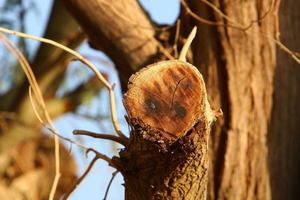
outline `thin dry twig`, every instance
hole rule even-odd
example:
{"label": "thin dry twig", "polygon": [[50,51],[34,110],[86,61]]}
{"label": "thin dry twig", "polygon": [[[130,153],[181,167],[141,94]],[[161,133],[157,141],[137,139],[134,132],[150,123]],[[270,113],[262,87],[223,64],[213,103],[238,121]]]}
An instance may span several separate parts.
{"label": "thin dry twig", "polygon": [[72,188],[69,193],[64,196],[63,199],[66,200],[70,197],[70,196],[78,187],[84,179],[88,174],[96,162],[99,158],[96,154],[95,156],[92,161],[91,161],[89,165],[85,171],[81,176],[76,182],[76,183]]}
{"label": "thin dry twig", "polygon": [[65,141],[75,145],[79,147],[80,148],[84,149],[87,152],[85,153],[93,152],[98,157],[103,160],[107,162],[109,165],[110,166],[116,169],[118,169],[117,168],[113,162],[112,159],[107,156],[106,155],[99,152],[92,148],[86,146],[78,142],[72,140],[63,136],[58,133],[53,131],[52,129],[48,127],[44,124],[43,123],[44,128],[45,128],[51,132],[52,132],[52,134],[56,135],[61,139]]}
{"label": "thin dry twig", "polygon": [[[95,73],[97,77],[104,85],[109,91],[110,101],[110,106],[112,122],[116,131],[116,132],[119,136],[120,137],[128,139],[127,138],[120,130],[117,118],[116,109],[115,96],[112,85],[111,86],[108,82],[97,69],[94,65],[81,55],[77,52],[52,40],[30,35],[24,33],[11,30],[1,27],[0,28],[0,32],[6,33],[29,39],[31,39],[45,43],[55,46],[69,53],[74,56],[79,60],[86,65]],[[37,98],[40,98],[40,95],[38,95]],[[40,99],[38,99],[39,103]]]}
{"label": "thin dry twig", "polygon": [[186,4],[185,0],[179,0],[182,2],[181,3],[186,10],[189,15],[198,21],[205,24],[209,25],[220,26],[224,26],[240,30],[245,32],[246,31],[251,28],[254,24],[261,22],[273,9],[275,4],[275,1],[273,0],[272,1],[270,6],[266,12],[260,17],[254,20],[251,20],[249,24],[247,25],[243,25],[237,22],[221,11],[217,6],[210,2],[206,0],[201,0],[202,2],[211,8],[218,14],[223,18],[227,20],[227,23],[219,22],[215,22],[207,20],[201,17],[191,10],[187,3]]}
{"label": "thin dry twig", "polygon": [[249,24],[247,25],[243,25],[237,22],[233,19],[231,18],[220,10],[217,6],[210,2],[206,0],[201,0],[202,2],[211,8],[218,14],[232,24],[234,25],[228,27],[236,28],[242,31],[246,31],[251,28],[254,24],[261,22],[273,9],[275,5],[275,1],[273,0],[272,0],[271,4],[265,13],[261,16],[254,20],[251,20]]}
{"label": "thin dry twig", "polygon": [[32,89],[30,85],[29,88],[29,97],[34,113],[37,118],[41,124],[46,124],[39,114],[39,113],[35,105],[36,105],[32,95]]}
{"label": "thin dry twig", "polygon": [[[71,144],[75,144],[80,147],[86,150],[86,152],[92,151],[96,154],[97,158],[100,158],[108,162],[112,167],[116,168],[113,163],[112,160],[105,155],[100,153],[93,149],[86,147],[79,143],[73,141],[58,134],[48,113],[45,103],[38,85],[34,75],[27,61],[20,51],[19,53],[17,48],[13,46],[7,38],[4,35],[0,34],[0,38],[3,42],[6,47],[16,56],[20,63],[26,75],[29,80],[30,85],[29,90],[29,94],[31,105],[32,103],[33,110],[38,119],[43,126],[54,134],[55,144],[55,165],[56,173],[49,197],[49,199],[54,199],[54,197],[58,182],[60,177],[60,173],[59,168],[60,170],[59,153],[59,138],[60,138],[71,143]],[[36,105],[42,110],[43,116],[40,115],[38,109]],[[50,127],[47,127],[47,122]]]}
{"label": "thin dry twig", "polygon": [[179,56],[179,60],[186,62],[184,61],[186,61],[186,57],[188,50],[189,49],[192,42],[196,35],[197,31],[197,27],[195,26],[192,30],[188,37],[186,42],[185,43],[181,51]]}
{"label": "thin dry twig", "polygon": [[[275,6],[275,1],[273,0],[271,2],[271,4],[267,10],[262,16],[255,20],[252,20],[249,24],[245,26],[241,24],[238,23],[227,15],[222,12],[218,7],[211,3],[206,0],[200,0],[204,3],[210,7],[222,17],[230,22],[234,24],[235,25],[225,24],[221,24],[226,26],[226,27],[239,29],[247,34],[251,34],[246,30],[248,30],[255,24],[260,22],[268,16],[273,10]],[[275,39],[279,36],[273,37],[260,31],[260,34],[264,37],[268,38],[274,42],[279,48],[285,52],[290,56],[299,64],[300,64],[300,57],[298,52],[296,52],[292,51],[285,46],[279,39]],[[192,11],[184,0],[181,0],[182,5],[184,6],[190,16],[194,17],[197,20],[203,23],[204,23],[211,25],[215,25],[210,23],[206,23],[202,18]]]}
{"label": "thin dry twig", "polygon": [[236,24],[238,28],[240,25],[241,24],[239,24],[234,20],[230,18],[226,15],[217,7],[212,3],[206,0],[201,0],[202,2],[210,7],[221,16],[229,22],[233,24]]}
{"label": "thin dry twig", "polygon": [[[87,175],[90,171],[96,161],[96,160],[101,159],[105,161],[112,167],[116,168],[116,166],[115,166],[110,158],[103,154],[102,154],[94,149],[87,147],[77,142],[71,140],[71,139],[64,137],[57,133],[57,131],[52,127],[47,127],[45,122],[42,119],[38,112],[36,107],[32,96],[31,87],[29,87],[29,94],[31,103],[35,114],[42,125],[53,134],[61,139],[71,143],[71,145],[74,144],[78,145],[77,146],[86,150],[86,154],[91,151],[94,153],[95,153],[95,157],[90,164],[85,172],[77,181],[75,185],[71,191],[64,197],[64,199],[68,199],[68,198],[75,189],[79,186],[82,181]],[[113,136],[113,137],[122,139],[116,136]],[[110,136],[112,135],[107,135]]]}
{"label": "thin dry twig", "polygon": [[180,34],[180,26],[181,22],[179,18],[176,23],[176,29],[173,48],[174,53],[174,57],[177,58],[178,58],[178,42]]}
{"label": "thin dry twig", "polygon": [[[55,128],[47,110],[42,94],[38,85],[35,77],[32,71],[28,62],[21,52],[2,34],[0,34],[0,37],[3,42],[4,46],[13,54],[14,54],[17,59],[20,63],[24,72],[25,72],[27,79],[28,79],[31,86],[33,88],[34,96],[40,107],[43,112],[43,116],[52,129],[55,131]],[[54,199],[54,197],[61,173],[60,172],[60,160],[59,155],[60,157],[59,148],[59,138],[55,135],[54,134],[55,152],[55,176],[51,189],[49,196],[49,199],[52,200]],[[33,97],[30,88],[30,97],[32,103],[33,101]],[[35,109],[36,114],[37,113],[37,109]],[[41,116],[39,120],[42,120]]]}
{"label": "thin dry twig", "polygon": [[190,9],[190,8],[185,1],[186,0],[180,0],[181,3],[185,9],[187,13],[188,14],[195,19],[200,22],[204,24],[215,26],[229,26],[231,27],[240,29],[240,27],[237,27],[233,25],[229,24],[225,24],[222,22],[214,22],[203,18],[198,15]]}
{"label": "thin dry twig", "polygon": [[299,64],[300,64],[300,58],[299,53],[291,51],[289,48],[284,45],[281,41],[276,39],[273,37],[266,34],[262,36],[269,38],[270,39],[278,45],[280,49],[281,49],[289,55]]}
{"label": "thin dry twig", "polygon": [[108,195],[109,190],[113,181],[115,177],[118,173],[120,171],[116,171],[112,173],[112,176],[109,182],[106,190],[105,195],[103,199],[104,200],[106,200]]}
{"label": "thin dry twig", "polygon": [[36,116],[44,128],[45,128],[50,131],[50,132],[58,137],[63,140],[72,143],[70,144],[74,144],[83,149],[86,150],[87,154],[90,151],[94,152],[98,157],[106,161],[111,166],[115,168],[117,167],[113,164],[113,163],[111,159],[105,155],[91,148],[87,147],[80,143],[74,141],[68,138],[64,137],[57,132],[57,131],[52,128],[47,126],[45,122],[41,119],[41,117],[38,112],[34,102],[31,94],[31,90],[29,90],[30,99],[33,109],[34,112]]}
{"label": "thin dry twig", "polygon": [[74,130],[73,133],[75,135],[82,135],[89,136],[95,138],[110,140],[116,142],[125,146],[126,146],[128,141],[123,139],[123,138],[118,137],[113,135],[107,134],[96,133],[94,132],[83,130]]}

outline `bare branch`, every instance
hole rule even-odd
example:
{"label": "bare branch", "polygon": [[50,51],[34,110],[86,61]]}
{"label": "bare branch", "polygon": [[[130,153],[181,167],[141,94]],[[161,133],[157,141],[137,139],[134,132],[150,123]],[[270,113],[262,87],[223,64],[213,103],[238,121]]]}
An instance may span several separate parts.
{"label": "bare branch", "polygon": [[263,36],[268,38],[270,39],[278,45],[280,49],[287,53],[290,56],[299,64],[300,64],[300,57],[298,52],[295,52],[291,50],[287,47],[279,40],[278,40],[271,36],[265,34],[265,36],[263,33]]}
{"label": "bare branch", "polygon": [[175,58],[178,58],[178,43],[180,32],[180,24],[181,22],[179,18],[176,23],[176,29],[174,42],[173,47],[174,54]]}
{"label": "bare branch", "polygon": [[[111,4],[104,1],[100,2],[104,4],[107,6],[113,11],[115,15],[120,17],[121,18],[125,21],[126,21],[134,27],[139,27],[147,29],[153,29],[153,27],[143,26],[136,24],[131,21],[133,20],[129,18],[121,12],[120,12],[114,8]],[[155,37],[147,36],[149,40],[150,40],[157,44],[157,45],[162,53],[169,59],[174,59],[174,58],[161,44]]]}
{"label": "bare branch", "polygon": [[[56,131],[51,118],[50,117],[40,89],[35,77],[30,66],[28,62],[21,52],[2,34],[0,34],[0,38],[3,42],[5,46],[11,53],[15,55],[17,59],[20,63],[24,72],[25,72],[26,76],[29,81],[30,85],[33,89],[34,93],[34,97],[35,97],[38,104],[41,108],[45,119],[50,126],[52,130]],[[52,200],[54,199],[54,197],[61,173],[60,172],[60,167],[59,138],[55,135],[54,134],[55,152],[55,176],[51,189],[49,196],[49,199]],[[33,107],[37,116],[40,121],[43,121],[41,117],[37,114],[37,110]],[[34,103],[31,92],[30,91],[31,102],[34,107]]]}
{"label": "bare branch", "polygon": [[[200,0],[210,7],[218,14],[222,17],[226,19],[230,22],[234,24],[235,25],[227,24],[221,24],[223,25],[230,28],[235,28],[244,32],[247,34],[251,34],[246,30],[248,30],[255,24],[260,22],[270,13],[271,13],[274,8],[275,4],[275,0],[272,0],[270,7],[268,9],[262,16],[255,20],[252,20],[249,24],[245,26],[235,21],[222,12],[222,11],[213,4],[209,2],[206,0]],[[297,52],[292,51],[285,46],[280,40],[276,38],[280,38],[278,36],[274,37],[271,36],[261,31],[260,30],[260,34],[265,37],[268,38],[274,42],[278,47],[289,55],[299,64],[300,64],[300,60],[299,53]],[[218,25],[205,22],[202,18],[195,13],[191,11],[187,4],[184,0],[181,0],[182,5],[184,6],[190,16],[201,22],[206,23],[212,25]]]}
{"label": "bare branch", "polygon": [[[83,63],[89,67],[96,75],[98,79],[102,82],[109,91],[110,101],[111,114],[112,122],[116,131],[116,132],[119,136],[123,138],[127,138],[120,130],[117,118],[116,110],[115,95],[113,89],[113,88],[102,75],[93,64],[77,52],[71,49],[52,40],[47,39],[31,35],[26,34],[21,32],[14,31],[0,27],[0,32],[2,32],[10,34],[19,36],[25,38],[31,39],[49,44],[57,47],[71,54],[77,58]],[[40,98],[40,92],[36,98]],[[37,84],[36,82],[35,80],[35,84]],[[38,100],[42,102],[40,99]],[[34,87],[33,90],[35,89]]]}
{"label": "bare branch", "polygon": [[91,162],[85,171],[82,175],[76,182],[76,183],[72,188],[69,193],[64,196],[63,199],[66,200],[70,197],[69,196],[74,192],[72,191],[75,191],[80,184],[88,174],[96,162],[99,158],[96,154],[94,158]]}
{"label": "bare branch", "polygon": [[78,142],[72,140],[61,135],[57,132],[50,128],[45,124],[42,124],[44,128],[45,128],[51,132],[52,134],[56,135],[61,139],[65,141],[70,142],[72,144],[74,144],[80,148],[84,149],[86,152],[87,153],[91,152],[95,153],[98,157],[105,161],[112,167],[116,169],[118,169],[117,168],[113,162],[112,159],[105,155],[99,152],[92,148],[86,146]]}
{"label": "bare branch", "polygon": [[115,177],[119,171],[116,171],[112,173],[112,176],[107,187],[104,198],[102,199],[105,200],[106,200],[108,195],[109,190],[113,181]]}
{"label": "bare branch", "polygon": [[226,24],[222,22],[213,22],[205,19],[201,17],[192,11],[188,5],[185,1],[186,0],[181,0],[181,3],[186,10],[189,15],[198,21],[205,24],[219,26],[224,26],[237,29],[242,31],[246,31],[251,28],[254,24],[261,22],[273,9],[275,4],[275,1],[273,0],[272,1],[270,6],[266,12],[260,17],[254,20],[250,20],[252,21],[247,25],[243,25],[237,22],[233,19],[231,18],[227,15],[222,12],[217,6],[210,2],[206,0],[201,0],[202,2],[214,10],[218,15],[227,20],[227,24]]}
{"label": "bare branch", "polygon": [[179,56],[179,60],[184,61],[185,63],[186,59],[186,56],[189,48],[192,42],[196,35],[197,31],[197,27],[195,26],[189,35],[186,42],[185,43],[181,51]]}
{"label": "bare branch", "polygon": [[120,137],[108,134],[102,134],[89,131],[83,130],[74,130],[73,133],[75,135],[82,135],[89,136],[95,138],[110,140],[116,142],[125,146],[127,145],[128,141],[128,139],[120,138]]}
{"label": "bare branch", "polygon": [[[185,9],[188,14],[195,19],[200,22],[204,24],[215,26],[228,26],[228,25],[221,22],[214,22],[203,18],[198,15],[192,11],[185,1],[186,0],[180,0],[180,1],[182,5]],[[230,24],[229,26],[231,26]]]}
{"label": "bare branch", "polygon": [[[110,166],[116,168],[111,159],[105,155],[100,153],[94,149],[86,147],[79,143],[73,141],[58,134],[49,115],[43,98],[39,87],[37,83],[34,75],[27,61],[18,49],[15,47],[13,45],[4,35],[0,34],[0,38],[3,42],[6,47],[16,56],[20,63],[30,83],[29,92],[30,101],[32,105],[34,113],[42,125],[46,128],[51,131],[54,136],[55,146],[55,176],[51,190],[49,196],[49,200],[53,200],[56,190],[60,176],[61,176],[60,171],[59,145],[59,138],[60,138],[71,143],[71,144],[75,144],[80,147],[86,150],[87,153],[91,151],[95,153],[95,158],[104,160],[109,163]],[[86,175],[90,170],[93,164],[96,160],[90,165],[90,166],[86,172],[83,176],[79,181],[81,182]],[[38,109],[36,105],[43,111],[43,116],[40,115]],[[50,127],[47,127],[46,123],[48,123]]]}

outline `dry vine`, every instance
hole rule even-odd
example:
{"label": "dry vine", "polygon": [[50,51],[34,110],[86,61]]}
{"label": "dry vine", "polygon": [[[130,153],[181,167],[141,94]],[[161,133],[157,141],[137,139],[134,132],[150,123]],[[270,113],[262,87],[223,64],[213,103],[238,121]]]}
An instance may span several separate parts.
{"label": "dry vine", "polygon": [[[36,101],[38,105],[42,111],[44,120],[51,126],[49,127],[55,131],[56,131],[52,121],[47,110],[43,97],[34,75],[26,59],[20,51],[2,34],[0,36],[5,47],[13,54],[14,54],[17,59],[20,63],[24,71],[33,90]],[[53,184],[49,195],[49,199],[54,199],[55,192],[61,175],[60,173],[60,169],[59,148],[59,139],[57,135],[54,135],[55,149],[55,176]],[[30,88],[30,96],[31,100],[33,99],[32,94]],[[43,121],[41,116],[37,117]],[[37,113],[37,111],[34,112]]]}
{"label": "dry vine", "polygon": [[[54,135],[55,143],[55,179],[48,199],[53,200],[57,186],[60,177],[59,138],[66,141],[70,142],[71,144],[75,144],[81,148],[85,149],[87,153],[91,151],[95,153],[95,156],[84,173],[77,181],[75,185],[69,193],[63,199],[67,199],[70,195],[78,186],[90,171],[94,164],[99,158],[104,160],[109,163],[109,165],[117,169],[113,174],[112,178],[109,183],[105,195],[104,199],[106,199],[109,189],[113,179],[118,172],[117,168],[114,164],[111,159],[91,148],[86,147],[79,143],[73,141],[58,134],[49,115],[48,111],[41,92],[35,77],[28,62],[21,52],[2,34],[0,34],[2,40],[5,46],[16,56],[22,67],[30,83],[29,90],[29,96],[34,112],[40,123]],[[0,32],[16,35],[21,37],[31,39],[50,44],[70,53],[83,63],[93,70],[97,77],[106,87],[109,91],[110,99],[112,122],[116,131],[119,136],[115,136],[108,134],[101,134],[80,130],[76,130],[72,133],[75,135],[84,135],[102,139],[107,139],[121,144],[126,146],[128,142],[128,138],[121,132],[117,121],[115,104],[114,85],[110,85],[98,71],[95,66],[91,64],[88,60],[73,50],[54,41],[47,39],[30,35],[20,32],[14,31],[0,27]],[[196,33],[196,27],[194,27],[182,49],[179,56],[179,60],[185,61],[188,49]],[[39,113],[39,110],[42,110],[42,117]],[[176,35],[179,35],[179,27],[177,33]],[[172,55],[169,59],[173,59]],[[177,36],[176,42],[179,36]],[[48,123],[50,127],[47,126]]]}
{"label": "dry vine", "polygon": [[112,176],[107,187],[103,200],[106,200],[107,198],[110,187],[115,177],[118,173],[120,171],[116,171],[112,173]]}
{"label": "dry vine", "polygon": [[[208,25],[221,26],[225,26],[229,28],[234,28],[238,30],[242,31],[247,34],[249,34],[248,30],[250,29],[256,24],[260,22],[266,18],[273,10],[275,6],[275,0],[271,0],[271,4],[267,10],[262,16],[257,18],[258,19],[253,20],[247,25],[243,25],[237,22],[233,19],[231,18],[218,8],[217,6],[210,2],[206,0],[201,0],[202,2],[211,8],[218,14],[223,18],[227,20],[227,24],[220,22],[216,22],[210,21],[201,17],[194,12],[192,10],[185,1],[186,0],[180,0],[182,5],[185,9],[188,14],[195,19],[200,22]],[[259,32],[262,36],[271,40],[282,50],[285,52],[299,64],[300,64],[300,57],[298,52],[295,52],[291,50],[282,43],[279,38],[279,33],[276,33],[276,37],[271,36],[261,31]],[[274,31],[278,32],[280,31],[276,30]]]}
{"label": "dry vine", "polygon": [[[112,167],[116,168],[113,163],[111,159],[104,155],[91,148],[86,147],[79,143],[73,141],[58,134],[54,126],[51,118],[46,107],[46,105],[39,87],[35,77],[28,62],[21,52],[2,34],[0,33],[0,38],[5,46],[11,53],[15,55],[17,59],[20,63],[24,72],[29,81],[29,93],[30,101],[32,105],[34,113],[42,125],[46,128],[51,131],[54,136],[55,146],[55,178],[49,195],[49,199],[53,200],[55,195],[56,189],[61,175],[60,170],[59,138],[66,141],[70,142],[71,144],[75,144],[81,148],[85,149],[87,153],[91,151],[95,153],[95,157],[88,167],[86,171],[78,181],[73,189],[66,197],[67,198],[72,192],[80,183],[88,173],[97,159],[102,159],[109,163]],[[98,134],[98,138],[107,139],[126,145],[128,139],[121,131],[117,119],[116,109],[115,102],[114,85],[110,85],[92,63],[91,63],[77,52],[54,41],[48,39],[42,38],[11,30],[0,27],[0,31],[6,33],[19,36],[25,38],[31,39],[50,44],[59,48],[71,54],[83,63],[87,65],[96,75],[98,79],[102,82],[109,91],[110,101],[110,105],[112,121],[116,132],[118,136],[116,136],[105,134]],[[42,115],[38,114],[40,109],[42,111]],[[80,131],[77,131],[77,134],[80,134]],[[49,123],[49,127],[45,125]]]}
{"label": "dry vine", "polygon": [[118,137],[127,138],[121,131],[119,127],[118,120],[117,121],[116,107],[114,89],[113,85],[110,85],[107,81],[92,63],[77,52],[71,49],[52,40],[47,39],[40,37],[35,36],[26,34],[24,33],[11,30],[1,27],[0,28],[0,32],[7,33],[13,35],[17,35],[17,36],[42,42],[45,43],[55,46],[69,53],[74,56],[80,61],[84,64],[88,66],[96,75],[100,82],[102,82],[107,89],[109,90],[110,102],[110,107],[112,120],[116,133],[120,136]]}

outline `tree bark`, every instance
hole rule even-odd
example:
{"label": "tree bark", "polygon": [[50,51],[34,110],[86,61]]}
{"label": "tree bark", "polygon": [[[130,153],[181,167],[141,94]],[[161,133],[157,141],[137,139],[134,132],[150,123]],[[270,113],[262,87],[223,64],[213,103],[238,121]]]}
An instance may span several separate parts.
{"label": "tree bark", "polygon": [[259,20],[270,8],[272,1],[239,1],[234,3],[230,1],[214,1],[215,5],[232,20],[246,27],[251,24],[251,28],[246,31],[228,26],[229,22],[200,2],[191,1],[191,6],[196,13],[204,13],[200,11],[205,9],[209,18],[226,25],[213,28],[202,24],[198,33],[194,49],[195,65],[199,66],[207,81],[209,95],[213,108],[221,106],[224,113],[224,123],[212,135],[211,157],[212,161],[210,181],[210,198],[215,199],[270,199],[271,197],[268,163],[268,149],[267,142],[268,126],[271,116],[274,71],[276,66],[275,43],[266,36],[276,37],[277,11],[275,6],[268,15],[258,22],[252,23]]}
{"label": "tree bark", "polygon": [[135,199],[194,199],[205,200],[207,195],[208,155],[208,138],[211,124],[214,119],[214,115],[207,100],[205,85],[201,75],[195,67],[187,63],[179,61],[164,61],[152,65],[140,71],[130,78],[129,89],[124,96],[124,103],[128,116],[128,122],[132,128],[129,145],[125,149],[120,152],[120,158],[115,157],[115,162],[117,162],[125,180],[125,193],[126,199],[134,200]]}
{"label": "tree bark", "polygon": [[[293,198],[297,196],[297,181],[294,176],[298,175],[299,158],[295,154],[299,149],[297,132],[299,123],[298,88],[298,68],[281,52],[276,54],[276,48],[274,40],[278,34],[278,22],[284,31],[283,38],[291,48],[299,51],[299,45],[296,39],[296,35],[299,31],[299,25],[295,21],[298,3],[294,0],[288,0],[280,12],[281,20],[278,21],[279,0],[258,1],[260,0],[247,1],[213,0],[212,3],[226,15],[227,19],[223,17],[217,12],[202,1],[189,1],[189,5],[196,14],[222,24],[217,26],[208,25],[193,18],[186,12],[181,14],[181,23],[186,27],[198,26],[198,33],[193,46],[193,62],[203,74],[207,84],[208,98],[214,109],[222,108],[224,115],[224,119],[220,120],[212,132],[210,146],[209,199],[272,199]],[[106,52],[114,51],[120,53],[122,60],[127,60],[128,66],[135,64],[131,71],[137,70],[136,64],[141,66],[152,58],[158,55],[155,51],[145,52],[141,51],[137,55],[140,62],[135,62],[130,58],[135,55],[125,51],[136,45],[127,42],[124,46],[120,41],[116,41],[114,35],[107,34],[97,40],[93,39],[98,33],[103,34],[106,28],[110,30],[118,30],[117,33],[124,34],[121,30],[125,30],[133,24],[123,19],[121,23],[107,21],[106,17],[98,17],[102,14],[94,14],[99,10],[114,13],[113,8],[119,9],[121,4],[117,1],[108,6],[97,1],[99,9],[95,9],[77,2],[64,0],[72,3],[71,10],[85,30],[90,33],[91,43],[97,44],[112,42],[118,50],[102,48]],[[142,15],[141,10],[127,5],[123,7],[123,13],[134,13],[138,16]],[[118,63],[118,54],[108,53],[110,57]],[[128,72],[124,73],[119,67],[122,79],[128,78]],[[282,184],[281,177],[287,183],[281,191]],[[240,28],[230,26],[232,22],[238,24]],[[124,175],[129,184],[132,177]],[[137,191],[138,186],[133,185],[131,191]],[[92,15],[96,16],[97,23],[90,23],[94,21]],[[141,24],[146,23],[147,19],[143,17]],[[149,195],[149,191],[140,190]],[[135,138],[137,134],[133,133],[132,138]],[[240,27],[250,27],[246,30]],[[136,37],[137,41],[142,37]]]}
{"label": "tree bark", "polygon": [[140,7],[136,0],[131,0],[124,1],[92,0],[84,1],[78,0],[63,0],[66,6],[78,21],[88,36],[91,44],[94,48],[102,50],[111,58],[112,58],[119,72],[122,84],[126,87],[129,76],[142,67],[152,62],[158,51],[157,52],[158,45],[154,38],[155,31],[154,28],[145,14]]}
{"label": "tree bark", "polygon": [[[270,130],[268,139],[271,151],[269,151],[270,173],[273,198],[275,200],[286,199],[297,199],[300,195],[299,187],[300,183],[300,170],[300,158],[299,154],[300,150],[300,133],[299,135],[300,125],[299,121],[300,117],[300,107],[299,103],[300,99],[300,89],[299,85],[300,81],[300,67],[293,59],[280,49],[277,49],[277,67],[275,72],[274,101],[272,112],[272,119],[269,128]],[[289,48],[294,51],[300,52],[300,42],[299,38],[300,26],[300,14],[299,12],[300,2],[296,0],[286,0],[281,3],[279,13],[280,35],[281,41]]]}

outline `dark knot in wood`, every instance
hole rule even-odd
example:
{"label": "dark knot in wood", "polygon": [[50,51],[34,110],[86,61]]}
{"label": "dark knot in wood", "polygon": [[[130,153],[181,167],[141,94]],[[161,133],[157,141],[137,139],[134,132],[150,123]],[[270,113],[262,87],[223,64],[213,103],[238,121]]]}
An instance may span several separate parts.
{"label": "dark knot in wood", "polygon": [[[128,87],[129,88],[124,97],[124,103],[129,119],[138,119],[141,128],[147,129],[148,135],[145,135],[145,138],[158,140],[167,143],[172,143],[186,134],[200,119],[204,111],[206,95],[204,87],[204,83],[201,75],[195,67],[185,62],[177,61],[165,61],[154,64],[147,67],[138,72],[131,77]],[[149,133],[150,129],[156,133],[154,134]],[[155,136],[153,135],[160,135],[161,137]]]}

